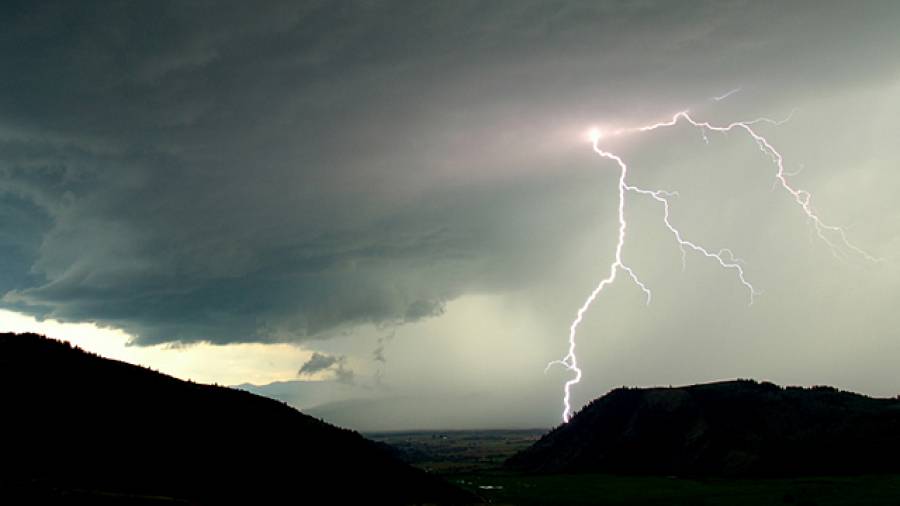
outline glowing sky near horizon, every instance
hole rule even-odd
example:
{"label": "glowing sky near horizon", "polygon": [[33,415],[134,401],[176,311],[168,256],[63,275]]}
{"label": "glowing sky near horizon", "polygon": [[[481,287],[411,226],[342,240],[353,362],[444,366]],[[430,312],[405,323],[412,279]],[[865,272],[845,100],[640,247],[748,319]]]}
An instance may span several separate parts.
{"label": "glowing sky near horizon", "polygon": [[255,343],[245,343],[226,345],[213,345],[209,343],[198,343],[185,346],[174,346],[160,345],[146,347],[131,345],[133,337],[118,329],[102,328],[90,323],[67,323],[51,320],[37,321],[32,317],[0,309],[0,328],[4,332],[26,333],[30,332],[69,342],[83,349],[105,357],[151,368],[181,379],[210,384],[237,385],[245,383],[262,384],[297,379],[297,365],[309,359],[312,353],[290,344],[270,345]]}

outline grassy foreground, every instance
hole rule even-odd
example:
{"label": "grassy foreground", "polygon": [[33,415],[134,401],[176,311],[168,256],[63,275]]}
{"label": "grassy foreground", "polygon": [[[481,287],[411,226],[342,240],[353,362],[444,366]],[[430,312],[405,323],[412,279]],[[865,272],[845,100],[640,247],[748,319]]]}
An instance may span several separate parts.
{"label": "grassy foreground", "polygon": [[900,506],[900,476],[822,477],[795,479],[735,480],[695,480],[655,477],[629,477],[591,474],[530,476],[499,472],[483,472],[475,474],[445,476],[448,480],[474,492],[493,504],[538,505],[580,505],[584,504],[627,505],[757,506],[762,505],[830,506],[889,506]]}

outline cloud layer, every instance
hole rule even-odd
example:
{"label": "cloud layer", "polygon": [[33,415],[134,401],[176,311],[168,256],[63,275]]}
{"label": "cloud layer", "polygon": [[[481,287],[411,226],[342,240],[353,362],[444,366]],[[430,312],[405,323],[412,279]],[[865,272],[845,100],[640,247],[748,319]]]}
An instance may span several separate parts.
{"label": "cloud layer", "polygon": [[[897,78],[897,2],[867,2],[860,9],[845,2],[609,2],[398,2],[134,3],[6,2],[0,10],[0,234],[2,306],[25,313],[124,328],[144,344],[173,341],[280,342],[335,335],[363,324],[394,325],[440,316],[448,302],[468,293],[532,291],[537,298],[571,258],[559,245],[580,246],[576,239],[605,231],[603,178],[580,168],[595,163],[578,138],[583,127],[598,118],[640,121],[742,86],[742,91],[729,99],[753,110],[784,112],[800,97],[808,101]],[[671,159],[658,152],[645,163]]]}

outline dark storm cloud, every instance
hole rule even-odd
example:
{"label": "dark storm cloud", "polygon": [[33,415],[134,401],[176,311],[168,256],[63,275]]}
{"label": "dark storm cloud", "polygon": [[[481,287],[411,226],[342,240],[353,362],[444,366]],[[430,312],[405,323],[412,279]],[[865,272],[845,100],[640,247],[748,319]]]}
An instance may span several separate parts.
{"label": "dark storm cloud", "polygon": [[[893,2],[833,3],[544,2],[264,2],[166,2],[136,3],[6,2],[0,9],[0,213],[0,288],[5,306],[36,315],[119,326],[137,335],[140,343],[207,340],[217,342],[300,339],[367,323],[404,323],[440,314],[447,301],[471,291],[508,289],[525,284],[555,258],[554,245],[591,224],[573,220],[594,197],[584,183],[538,149],[555,124],[583,122],[601,110],[646,110],[727,90],[739,82],[749,90],[777,76],[784,94],[824,76],[885,73],[890,70],[871,55],[897,53],[896,12]],[[799,47],[805,59],[782,56],[786,47]],[[850,45],[834,33],[856,33]]]}

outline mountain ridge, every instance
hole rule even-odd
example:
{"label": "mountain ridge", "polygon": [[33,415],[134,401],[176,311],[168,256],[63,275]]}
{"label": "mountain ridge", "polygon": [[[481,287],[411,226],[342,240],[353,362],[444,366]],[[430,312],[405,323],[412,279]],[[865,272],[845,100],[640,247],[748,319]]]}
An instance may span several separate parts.
{"label": "mountain ridge", "polygon": [[142,498],[198,504],[279,504],[326,497],[329,502],[375,502],[392,504],[475,502],[475,498],[443,481],[395,460],[384,448],[353,431],[332,426],[279,402],[240,390],[182,381],[158,372],[85,352],[70,344],[34,334],[0,334],[0,376],[7,434],[13,435],[4,447],[6,461],[14,463],[0,479],[0,496],[33,500],[37,496],[44,502],[65,502],[73,498],[109,503],[109,497],[119,497],[125,504]]}
{"label": "mountain ridge", "polygon": [[566,424],[558,426],[530,447],[510,458],[505,465],[510,469],[529,472],[603,472],[631,474],[698,476],[780,476],[900,471],[900,462],[895,458],[900,450],[900,399],[877,399],[828,387],[781,387],[770,383],[751,380],[734,380],[680,387],[618,388],[588,404]]}

